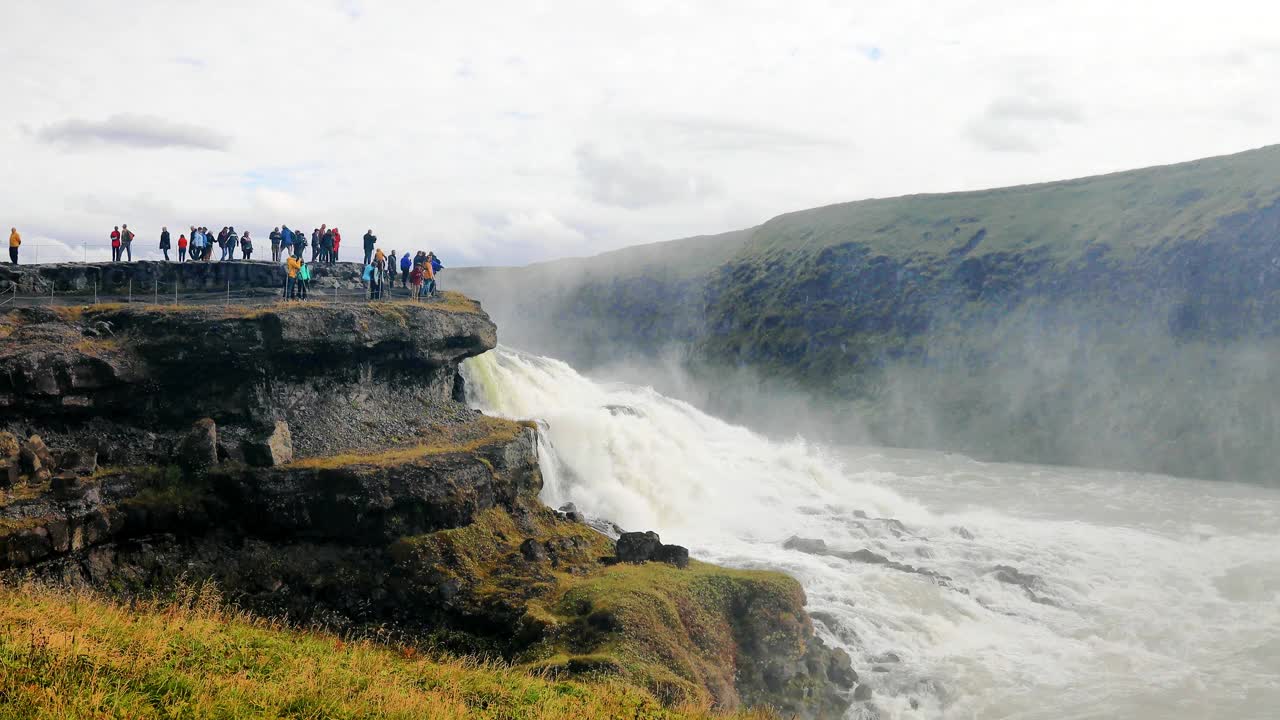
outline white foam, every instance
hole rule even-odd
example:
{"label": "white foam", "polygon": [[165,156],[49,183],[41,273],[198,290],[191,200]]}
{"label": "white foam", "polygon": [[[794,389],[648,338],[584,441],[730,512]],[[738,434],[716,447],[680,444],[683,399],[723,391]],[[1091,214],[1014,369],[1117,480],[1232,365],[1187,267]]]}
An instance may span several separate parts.
{"label": "white foam", "polygon": [[[1131,718],[1270,718],[1280,703],[1280,564],[1274,554],[1280,540],[1280,493],[1235,485],[1186,481],[1149,475],[982,463],[960,456],[875,449],[831,451],[802,441],[774,442],[643,387],[591,381],[561,362],[501,348],[466,364],[473,401],[494,414],[544,420],[544,497],[551,505],[572,500],[583,512],[612,520],[627,529],[653,529],[710,561],[736,566],[777,568],[796,576],[806,588],[811,610],[830,620],[819,631],[851,653],[882,717]],[[949,583],[880,566],[787,550],[781,544],[790,535],[823,539],[835,551],[863,549],[952,578]],[[1032,590],[998,580],[992,570],[1001,564],[1038,578]],[[875,673],[873,658],[891,651],[902,659]],[[859,517],[901,520],[905,528]]]}

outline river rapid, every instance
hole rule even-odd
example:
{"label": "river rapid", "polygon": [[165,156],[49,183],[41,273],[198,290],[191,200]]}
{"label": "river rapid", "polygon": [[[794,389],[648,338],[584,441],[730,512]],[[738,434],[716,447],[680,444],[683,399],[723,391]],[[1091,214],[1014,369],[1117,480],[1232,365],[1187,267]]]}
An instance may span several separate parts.
{"label": "river rapid", "polygon": [[572,501],[589,517],[611,520],[627,530],[657,530],[665,541],[686,545],[698,559],[734,567],[780,569],[802,582],[820,635],[848,651],[872,698],[851,708],[850,718],[1187,719],[1198,718],[1271,719],[1280,714],[1280,490],[1123,472],[978,462],[960,455],[876,448],[821,447],[798,438],[780,443],[718,419],[645,387],[586,378],[562,362],[501,347],[464,365],[471,401],[489,413],[543,421],[544,501],[553,506]]}

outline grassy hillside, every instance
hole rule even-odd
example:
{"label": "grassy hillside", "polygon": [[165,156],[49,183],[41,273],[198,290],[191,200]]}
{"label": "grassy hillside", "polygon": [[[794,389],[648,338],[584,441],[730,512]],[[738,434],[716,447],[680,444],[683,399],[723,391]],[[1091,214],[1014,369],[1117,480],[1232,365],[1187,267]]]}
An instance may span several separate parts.
{"label": "grassy hillside", "polygon": [[584,683],[552,680],[507,667],[460,660],[425,658],[408,648],[394,649],[363,640],[351,641],[329,634],[298,631],[223,609],[213,593],[192,591],[167,602],[142,603],[129,607],[87,593],[27,584],[0,590],[0,718],[64,720],[75,718],[490,718],[542,720],[589,718],[663,719],[768,718],[764,713],[716,714],[698,706],[666,710],[644,691],[616,682]]}
{"label": "grassy hillside", "polygon": [[[1280,145],[1238,154],[1075,180],[974,192],[867,200],[790,213],[740,233],[635,248],[594,258],[501,271],[457,271],[443,278],[479,298],[503,328],[502,342],[567,360],[581,369],[626,366],[638,378],[764,430],[793,433],[798,427],[840,440],[959,450],[990,458],[1111,466],[1272,482],[1270,449],[1280,440],[1280,390],[1259,362],[1280,339]],[[634,369],[675,356],[694,377],[670,380]]]}
{"label": "grassy hillside", "polygon": [[1279,145],[1239,154],[1061,182],[951,194],[911,196],[846,203],[782,215],[756,229],[738,257],[814,251],[855,240],[872,253],[901,257],[919,254],[944,254],[963,248],[980,229],[984,237],[966,254],[977,256],[1042,248],[1056,259],[1078,258],[1092,245],[1106,245],[1124,255],[1171,240],[1203,236],[1224,217],[1274,203],[1280,196],[1280,149]]}

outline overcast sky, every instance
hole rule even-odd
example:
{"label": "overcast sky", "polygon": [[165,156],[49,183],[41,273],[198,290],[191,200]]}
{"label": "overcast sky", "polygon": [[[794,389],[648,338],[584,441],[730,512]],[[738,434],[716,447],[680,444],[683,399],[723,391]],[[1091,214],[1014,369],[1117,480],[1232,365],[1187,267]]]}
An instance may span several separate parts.
{"label": "overcast sky", "polygon": [[781,212],[854,199],[978,188],[1064,178],[1226,153],[1280,142],[1280,3],[1260,0],[1058,0],[631,1],[223,0],[219,2],[6,0],[0,1],[0,225],[23,230],[27,260],[52,257],[59,242],[103,259],[111,226],[128,222],[152,254],[161,227],[236,225],[260,239],[281,222],[310,229],[323,222],[342,228],[350,260],[364,231],[372,226],[385,249],[434,249],[450,264],[514,264],[755,225]]}

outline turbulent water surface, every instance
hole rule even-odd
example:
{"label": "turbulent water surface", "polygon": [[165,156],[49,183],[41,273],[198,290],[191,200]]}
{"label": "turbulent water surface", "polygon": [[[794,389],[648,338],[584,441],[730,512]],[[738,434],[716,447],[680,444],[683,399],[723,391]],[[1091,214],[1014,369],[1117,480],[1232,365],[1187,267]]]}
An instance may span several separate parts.
{"label": "turbulent water surface", "polygon": [[[802,581],[821,634],[850,653],[873,698],[853,708],[850,717],[915,718],[1275,718],[1280,698],[1280,491],[1129,473],[984,463],[956,455],[864,448],[825,449],[801,441],[774,442],[643,387],[592,381],[559,362],[502,348],[467,363],[473,402],[496,414],[545,420],[544,499],[551,504],[572,501],[588,515],[612,520],[627,529],[656,529],[666,541],[688,545],[695,557],[730,566],[782,569]],[[825,540],[825,550],[807,542],[784,547],[790,537]]]}

